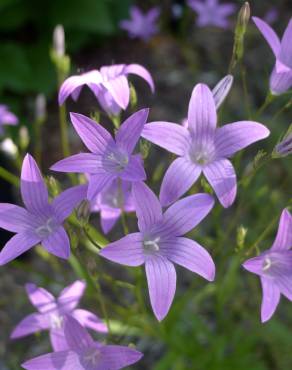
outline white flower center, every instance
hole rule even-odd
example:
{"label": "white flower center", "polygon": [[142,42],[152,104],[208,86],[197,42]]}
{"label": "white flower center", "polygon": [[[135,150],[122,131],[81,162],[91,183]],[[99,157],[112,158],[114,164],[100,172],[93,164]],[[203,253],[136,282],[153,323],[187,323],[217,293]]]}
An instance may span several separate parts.
{"label": "white flower center", "polygon": [[47,237],[55,230],[56,226],[56,222],[53,218],[49,218],[43,225],[40,226],[36,229],[36,233],[40,236],[38,237],[45,238]]}
{"label": "white flower center", "polygon": [[268,257],[266,257],[263,262],[263,268],[262,266],[263,271],[267,271],[271,268],[272,264],[272,260]]}
{"label": "white flower center", "polygon": [[105,159],[110,162],[110,166],[113,166],[116,171],[123,171],[127,166],[129,162],[129,158],[127,154],[127,153],[122,152],[118,151],[112,151],[107,154]]}
{"label": "white flower center", "polygon": [[52,329],[61,329],[63,326],[63,317],[57,314],[51,314],[50,317],[50,324]]}
{"label": "white flower center", "polygon": [[91,349],[84,355],[83,359],[86,361],[87,365],[88,363],[92,365],[97,365],[100,358],[101,352],[97,349]]}
{"label": "white flower center", "polygon": [[147,253],[154,253],[159,251],[160,249],[159,245],[160,237],[158,237],[152,240],[144,240],[143,244],[144,250]]}

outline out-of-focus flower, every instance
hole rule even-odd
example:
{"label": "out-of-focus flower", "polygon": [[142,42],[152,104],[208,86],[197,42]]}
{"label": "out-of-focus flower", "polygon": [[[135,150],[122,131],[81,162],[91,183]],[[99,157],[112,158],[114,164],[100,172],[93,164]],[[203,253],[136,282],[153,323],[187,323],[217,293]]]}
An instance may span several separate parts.
{"label": "out-of-focus flower", "polygon": [[132,6],[130,9],[131,20],[122,20],[120,23],[120,29],[126,30],[131,38],[139,38],[145,41],[147,41],[156,34],[158,33],[159,29],[157,22],[160,14],[160,11],[158,7],[155,7],[149,10],[148,12],[144,13],[136,6]]}
{"label": "out-of-focus flower", "polygon": [[149,109],[142,109],[129,117],[121,126],[117,132],[114,140],[110,133],[94,121],[83,115],[75,113],[71,113],[71,120],[74,127],[80,137],[91,153],[82,153],[71,156],[60,161],[53,165],[51,169],[60,172],[69,172],[86,173],[90,175],[89,181],[87,198],[91,201],[104,189],[111,184],[113,180],[118,179],[124,180],[132,182],[146,180],[146,175],[140,154],[132,154],[139,139],[144,126],[147,120]]}
{"label": "out-of-focus flower", "polygon": [[19,130],[19,145],[22,151],[25,152],[28,147],[28,146],[30,142],[30,137],[29,132],[26,126],[21,126]]}
{"label": "out-of-focus flower", "polygon": [[14,159],[17,157],[18,153],[18,149],[14,142],[9,138],[5,138],[0,144],[0,149],[6,154],[10,157]]}
{"label": "out-of-focus flower", "polygon": [[216,107],[212,93],[208,86],[203,84],[198,84],[194,88],[189,105],[188,116],[188,127],[168,122],[153,122],[146,125],[141,136],[153,143],[179,156],[169,167],[162,182],[160,193],[161,204],[165,206],[170,204],[190,189],[202,172],[214,190],[219,200],[224,207],[228,207],[232,205],[235,199],[237,190],[236,174],[232,164],[228,158],[232,157],[236,152],[259,140],[266,138],[269,134],[269,130],[261,124],[251,121],[242,121],[233,123],[217,128],[217,118]]}
{"label": "out-of-focus flower", "polygon": [[265,22],[270,23],[268,24],[272,24],[274,23],[278,20],[279,16],[279,14],[278,10],[274,7],[272,8],[265,14],[264,18]]}
{"label": "out-of-focus flower", "polygon": [[60,89],[59,94],[59,105],[63,104],[66,99],[71,95],[74,100],[77,100],[84,85],[88,86],[95,95],[103,109],[108,113],[112,115],[117,115],[122,109],[124,110],[128,107],[130,99],[130,86],[127,78],[129,74],[134,74],[144,79],[150,87],[152,92],[154,92],[154,82],[149,72],[142,66],[138,64],[132,64],[128,65],[122,64],[117,65],[107,66],[101,67],[100,71],[96,70],[91,71],[78,76],[72,76],[65,80]]}
{"label": "out-of-focus flower", "polygon": [[292,299],[292,235],[292,217],[288,210],[284,209],[281,215],[279,226],[276,238],[271,248],[258,256],[250,259],[243,263],[243,267],[247,270],[260,276],[263,292],[263,296],[261,308],[261,321],[265,322],[271,318],[275,311],[280,300],[281,293],[291,301]]}
{"label": "out-of-focus flower", "polygon": [[43,123],[46,118],[46,113],[47,115],[46,108],[46,98],[44,94],[38,94],[35,101],[35,120],[38,122]]}
{"label": "out-of-focus flower", "polygon": [[220,4],[218,0],[188,0],[188,5],[197,13],[198,17],[196,22],[199,27],[212,26],[220,27],[225,29],[229,27],[230,23],[227,17],[234,13],[236,9],[235,5],[231,3],[226,3]]}
{"label": "out-of-focus flower", "polygon": [[0,227],[9,231],[17,233],[6,244],[0,253],[0,265],[3,265],[16,258],[34,246],[40,243],[48,252],[65,259],[69,258],[70,252],[70,242],[66,232],[62,225],[64,221],[72,212],[74,208],[86,197],[87,185],[82,185],[71,188],[58,195],[50,204],[49,201],[47,188],[37,165],[33,158],[28,153],[23,162],[21,174],[21,193],[26,209],[12,204],[4,203],[0,203]]}
{"label": "out-of-focus flower", "polygon": [[104,233],[108,233],[113,227],[123,212],[133,212],[135,208],[132,197],[131,190],[131,182],[130,182],[117,179],[112,182],[110,186],[101,191],[97,197],[91,202],[91,212],[100,212],[101,224],[102,229]]}
{"label": "out-of-focus flower", "polygon": [[140,360],[143,354],[136,350],[125,346],[113,345],[105,345],[98,342],[95,342],[83,326],[71,316],[66,315],[64,319],[64,335],[68,345],[69,350],[55,352],[43,355],[27,361],[21,365],[24,369],[31,370],[79,370],[118,370],[124,368],[133,364]]}
{"label": "out-of-focus flower", "polygon": [[57,57],[63,57],[65,54],[65,34],[64,29],[62,25],[57,25],[54,30],[53,33],[53,47]]}
{"label": "out-of-focus flower", "polygon": [[176,288],[176,274],[174,263],[184,267],[210,281],[214,281],[215,271],[215,265],[209,253],[201,246],[193,240],[182,237],[202,221],[212,209],[214,204],[214,198],[207,194],[197,194],[180,200],[167,209],[163,215],[161,204],[153,192],[142,181],[132,184],[134,202],[138,221],[139,232],[127,235],[118,241],[111,243],[100,251],[100,255],[112,261],[129,266],[139,266],[145,264],[146,273],[151,304],[156,317],[160,322],[167,315],[173,300]]}
{"label": "out-of-focus flower", "polygon": [[107,329],[106,325],[96,315],[89,311],[77,308],[86,288],[86,284],[82,281],[78,280],[62,290],[57,299],[49,292],[43,288],[39,287],[32,283],[26,284],[26,291],[29,299],[38,312],[27,316],[16,326],[11,335],[11,339],[19,338],[44,330],[49,330],[51,343],[52,347],[54,351],[61,351],[69,348],[64,335],[64,316],[69,315],[73,316],[83,326],[99,332],[106,333]]}
{"label": "out-of-focus flower", "polygon": [[10,125],[14,126],[18,124],[18,119],[16,116],[16,115],[9,111],[9,109],[6,105],[0,104],[0,135],[2,135],[4,131],[3,125]]}
{"label": "out-of-focus flower", "polygon": [[272,28],[264,21],[257,17],[253,17],[253,20],[261,33],[268,43],[272,50],[276,59],[276,62],[270,78],[270,89],[273,95],[277,95],[281,94],[285,92],[291,88],[292,84],[292,18],[291,18],[289,23],[284,33],[283,37],[281,41]]}

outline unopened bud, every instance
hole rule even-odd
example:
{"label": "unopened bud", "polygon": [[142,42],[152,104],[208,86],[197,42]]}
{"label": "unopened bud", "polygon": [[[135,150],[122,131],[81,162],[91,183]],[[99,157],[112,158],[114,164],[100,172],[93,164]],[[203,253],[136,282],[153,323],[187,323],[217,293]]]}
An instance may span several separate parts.
{"label": "unopened bud", "polygon": [[50,195],[55,198],[55,197],[59,195],[61,191],[61,187],[59,183],[53,176],[50,176],[46,178],[46,181],[49,192]]}
{"label": "unopened bud", "polygon": [[18,154],[18,149],[14,142],[9,138],[7,138],[3,140],[0,145],[0,149],[8,156],[13,159],[16,159]]}
{"label": "unopened bud", "polygon": [[83,200],[77,208],[77,210],[76,214],[79,221],[83,224],[87,224],[90,216],[91,210],[91,206],[90,201],[86,200]]}
{"label": "unopened bud", "polygon": [[25,126],[22,126],[19,131],[19,145],[22,151],[26,151],[27,148],[29,144],[30,140],[30,138],[28,130]]}
{"label": "unopened bud", "polygon": [[251,13],[250,8],[250,6],[248,2],[245,2],[241,8],[239,13],[238,20],[239,25],[244,28],[244,33],[249,22]]}
{"label": "unopened bud", "polygon": [[42,123],[45,121],[46,117],[46,99],[44,94],[38,94],[36,98],[35,105],[35,117],[36,121]]}
{"label": "unopened bud", "polygon": [[63,57],[65,54],[65,36],[64,29],[62,25],[57,25],[54,30],[53,35],[53,47],[57,57]]}
{"label": "unopened bud", "polygon": [[247,233],[248,229],[241,225],[237,230],[237,247],[240,249],[242,249],[244,246]]}
{"label": "unopened bud", "polygon": [[275,157],[283,157],[287,156],[292,153],[292,132],[289,133],[289,134],[285,136],[283,140],[279,143],[277,144],[274,150],[273,155]]}
{"label": "unopened bud", "polygon": [[141,139],[140,142],[140,152],[142,156],[142,157],[144,160],[148,157],[151,146],[151,143],[150,142],[143,139]]}
{"label": "unopened bud", "polygon": [[232,75],[227,75],[217,83],[217,84],[212,91],[216,107],[216,109],[218,109],[224,101],[228,94],[233,84],[233,81],[234,79]]}

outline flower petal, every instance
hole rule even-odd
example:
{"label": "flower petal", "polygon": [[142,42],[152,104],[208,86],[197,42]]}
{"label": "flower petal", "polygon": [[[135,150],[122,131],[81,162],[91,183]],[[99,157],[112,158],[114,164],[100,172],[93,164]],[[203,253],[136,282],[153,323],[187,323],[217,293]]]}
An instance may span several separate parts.
{"label": "flower petal", "polygon": [[90,176],[90,180],[89,180],[87,197],[89,201],[91,201],[104,189],[111,184],[111,182],[117,177],[113,174],[105,171],[106,170],[100,169],[99,173],[96,173]]}
{"label": "flower petal", "polygon": [[259,18],[257,17],[252,17],[253,20],[259,30],[268,43],[272,50],[276,58],[278,54],[281,46],[279,38],[273,29],[265,22]]}
{"label": "flower petal", "polygon": [[84,367],[80,363],[79,359],[79,355],[75,352],[71,351],[59,351],[61,352],[56,352],[43,355],[37,357],[27,361],[21,365],[24,369],[29,370],[38,370],[42,369],[53,370],[66,370],[70,369],[79,370],[84,370]]}
{"label": "flower petal", "polygon": [[56,328],[50,329],[49,335],[50,337],[51,346],[52,346],[54,352],[64,351],[65,350],[69,350],[69,347],[65,337],[63,328],[62,327],[60,328]]}
{"label": "flower petal", "polygon": [[286,250],[291,249],[292,245],[292,217],[290,213],[286,208],[282,212],[276,237],[271,249],[276,250]]}
{"label": "flower petal", "polygon": [[119,129],[116,134],[116,139],[117,145],[125,150],[128,154],[132,153],[141,135],[144,126],[147,120],[149,112],[149,109],[141,109],[141,110],[133,114],[125,120]]}
{"label": "flower petal", "polygon": [[21,173],[21,192],[23,201],[27,209],[33,213],[39,214],[43,215],[44,209],[48,208],[48,191],[40,171],[33,157],[27,154],[23,161]]}
{"label": "flower petal", "polygon": [[161,221],[162,217],[162,210],[161,205],[158,199],[151,189],[145,184],[141,182],[133,183],[132,188],[133,200],[135,205],[136,213],[138,221],[139,230],[143,232],[148,230],[157,222]]}
{"label": "flower petal", "polygon": [[71,121],[77,133],[83,142],[89,150],[93,153],[98,154],[102,154],[106,151],[109,146],[115,145],[114,141],[110,133],[105,129],[101,125],[95,121],[81,114],[75,113],[70,113]]}
{"label": "flower petal", "polygon": [[121,210],[117,208],[113,208],[109,209],[109,208],[104,209],[106,208],[102,209],[100,213],[101,225],[102,229],[105,234],[109,233],[110,231],[114,226],[121,215]]}
{"label": "flower petal", "polygon": [[264,322],[268,321],[271,318],[275,311],[280,300],[280,292],[278,288],[273,282],[271,279],[263,278],[262,276],[261,280],[263,295],[261,309],[261,321]]}
{"label": "flower petal", "polygon": [[63,192],[54,199],[52,203],[53,208],[56,216],[59,222],[63,222],[72,212],[75,207],[77,207],[82,200],[86,199],[88,189],[88,185],[79,185],[68,189]]}
{"label": "flower petal", "polygon": [[221,159],[209,164],[203,169],[203,173],[214,190],[222,206],[226,208],[232,205],[235,199],[237,191],[236,175],[232,164],[229,160],[225,159]]}
{"label": "flower petal", "polygon": [[213,89],[212,92],[213,95],[216,108],[218,110],[219,108],[222,104],[229,93],[230,90],[232,86],[234,80],[233,76],[229,74],[222,78]]}
{"label": "flower petal", "polygon": [[26,291],[29,299],[33,306],[37,308],[37,310],[41,313],[47,313],[47,312],[55,310],[57,307],[55,297],[49,292],[47,290],[32,283],[27,283],[25,286]]}
{"label": "flower petal", "polygon": [[163,216],[163,222],[161,226],[161,231],[166,237],[167,235],[178,236],[183,235],[188,232],[200,223],[204,219],[214,206],[214,199],[211,195],[202,193],[198,193],[184,198],[178,201],[168,208],[165,212]]}
{"label": "flower petal", "polygon": [[16,258],[34,246],[40,242],[40,238],[34,233],[30,231],[25,231],[27,232],[22,232],[14,236],[9,240],[1,251],[0,254],[0,266],[5,264]]}
{"label": "flower petal", "polygon": [[160,201],[163,206],[167,206],[175,201],[186,192],[187,192],[196,181],[199,177],[202,171],[200,166],[192,162],[184,157],[180,157],[173,161],[167,170],[164,177],[162,181],[160,192]]}
{"label": "flower petal", "polygon": [[104,370],[102,369],[111,370],[116,370],[124,368],[129,366],[135,363],[141,359],[143,355],[142,353],[132,348],[127,347],[123,346],[113,345],[102,346],[100,349],[99,347],[100,357],[98,363],[98,367],[95,368],[98,370]]}
{"label": "flower petal", "polygon": [[215,141],[216,153],[218,157],[230,157],[238,151],[246,147],[255,142],[265,138],[269,136],[270,132],[265,126],[259,123],[251,121],[241,121],[239,122],[231,123],[217,129],[215,136]]}
{"label": "flower petal", "polygon": [[47,319],[46,320],[46,316],[38,313],[32,313],[19,322],[11,334],[10,339],[14,339],[26,336],[42,330],[45,330],[49,328],[49,323]]}
{"label": "flower petal", "polygon": [[145,259],[144,257],[143,244],[143,235],[140,233],[133,233],[127,235],[119,240],[109,244],[98,253],[103,257],[111,261],[128,266],[139,266],[143,264]]}
{"label": "flower petal", "polygon": [[146,68],[138,64],[131,64],[126,66],[125,71],[126,74],[134,74],[142,78],[147,82],[151,89],[152,93],[154,93],[155,89],[154,83],[152,77]]}
{"label": "flower petal", "polygon": [[86,287],[86,283],[84,281],[78,280],[63,289],[58,298],[58,303],[61,308],[66,312],[71,311],[75,309],[79,303],[80,300],[84,293]]}
{"label": "flower petal", "polygon": [[152,308],[156,317],[159,321],[163,320],[167,314],[169,310],[173,300],[176,288],[176,272],[173,264],[164,257],[160,255],[156,255],[148,258],[145,263],[145,267],[147,279],[150,298]]}
{"label": "flower petal", "polygon": [[144,169],[143,162],[142,158],[140,154],[138,154],[130,156],[129,161],[127,166],[119,175],[121,179],[128,181],[134,181],[132,182],[138,181],[142,181],[146,180],[146,174]]}
{"label": "flower petal", "polygon": [[127,79],[125,75],[120,75],[115,78],[111,79],[108,81],[103,82],[103,85],[109,92],[118,105],[124,110],[126,109],[129,103],[130,95],[130,91],[129,84]]}
{"label": "flower petal", "polygon": [[184,127],[178,124],[167,122],[154,122],[146,124],[142,132],[141,136],[151,142],[173,153],[181,156],[185,154],[188,150],[190,146],[191,137],[187,129]]}
{"label": "flower petal", "polygon": [[273,95],[279,95],[286,92],[288,90],[292,87],[292,69],[288,72],[280,73],[277,72],[276,67],[274,67],[270,79],[270,88]]}
{"label": "flower petal", "polygon": [[281,41],[281,50],[279,56],[280,61],[290,68],[292,69],[292,62],[291,58],[292,54],[292,47],[291,43],[292,35],[292,19],[290,19],[289,23],[284,33],[283,37]]}
{"label": "flower petal", "polygon": [[262,256],[256,256],[258,257],[251,258],[245,261],[242,265],[247,271],[254,273],[258,275],[262,275],[263,269],[263,264],[264,260]]}
{"label": "flower petal", "polygon": [[89,334],[86,330],[75,318],[70,315],[66,315],[64,318],[64,331],[65,337],[68,343],[69,348],[77,351],[78,350],[90,347],[94,342],[93,340]]}
{"label": "flower petal", "polygon": [[217,116],[215,103],[212,92],[207,85],[203,84],[197,84],[193,90],[191,98],[189,103],[188,116],[188,127],[193,136],[197,143],[202,146],[208,142],[213,138],[215,132],[217,121]]}
{"label": "flower petal", "polygon": [[4,203],[0,203],[0,227],[6,230],[13,232],[21,232],[31,227],[34,227],[35,220],[32,218],[31,214],[27,212],[24,208],[12,204]]}
{"label": "flower petal", "polygon": [[215,266],[212,258],[205,248],[201,246],[196,242],[190,239],[181,237],[177,237],[166,241],[161,243],[161,250],[165,252],[168,259],[169,259],[173,262],[178,264],[198,274],[209,281],[213,281],[215,276]]}
{"label": "flower petal", "polygon": [[64,228],[63,227],[59,227],[59,228],[46,238],[47,239],[42,240],[42,244],[45,249],[50,253],[51,253],[56,256],[64,259],[68,259],[70,255],[70,241],[66,232]]}
{"label": "flower petal", "polygon": [[72,312],[72,316],[83,326],[87,328],[91,329],[97,332],[106,333],[108,332],[108,329],[105,323],[98,317],[92,313],[86,310],[82,309],[77,309]]}
{"label": "flower petal", "polygon": [[57,162],[51,168],[51,170],[59,172],[67,172],[86,173],[93,174],[97,172],[100,166],[99,164],[100,160],[99,156],[95,154],[89,153],[82,153],[73,155]]}

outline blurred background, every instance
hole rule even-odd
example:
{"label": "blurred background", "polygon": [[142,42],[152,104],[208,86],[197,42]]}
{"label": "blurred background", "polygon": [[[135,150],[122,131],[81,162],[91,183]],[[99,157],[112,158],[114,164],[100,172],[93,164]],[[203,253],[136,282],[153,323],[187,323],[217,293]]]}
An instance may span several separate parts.
{"label": "blurred background", "polygon": [[[58,85],[56,69],[52,59],[52,37],[55,26],[62,23],[66,37],[66,52],[71,58],[71,74],[77,74],[106,65],[139,63],[146,67],[153,76],[156,87],[154,96],[141,79],[132,77],[138,96],[138,107],[150,107],[150,120],[180,122],[186,117],[188,104],[193,86],[200,81],[212,87],[227,74],[231,58],[237,13],[244,2],[232,0],[223,1],[235,4],[236,11],[228,17],[228,28],[210,26],[198,27],[196,13],[183,1],[162,0],[158,1],[102,0],[0,0],[0,104],[7,104],[19,119],[19,126],[6,129],[6,136],[11,136],[15,142],[33,151],[36,144],[34,125],[36,96],[40,93],[46,95],[47,105],[46,121],[42,128],[43,150],[42,171],[48,176],[50,166],[61,158],[57,97]],[[135,274],[125,268],[93,259],[91,255],[82,255],[90,272],[98,271],[110,316],[115,320],[116,342],[126,344],[132,341],[145,354],[144,358],[131,368],[142,370],[287,370],[292,368],[292,305],[283,298],[274,317],[265,325],[260,324],[261,289],[258,279],[244,271],[240,266],[243,255],[242,250],[255,244],[262,250],[270,247],[277,228],[277,217],[290,200],[292,183],[291,158],[287,157],[272,162],[260,169],[247,188],[240,187],[236,204],[226,211],[217,205],[213,213],[199,228],[190,234],[210,251],[216,262],[217,278],[215,284],[209,284],[185,270],[178,269],[178,286],[174,304],[168,316],[161,325],[156,322],[151,311],[144,276],[140,276],[145,309],[142,314],[137,308],[135,296],[131,290],[111,283],[110,276],[135,284]],[[10,331],[24,316],[34,310],[28,301],[23,286],[29,280],[56,293],[79,277],[69,264],[37,251],[33,251],[0,269],[0,370],[17,370],[22,361],[50,350],[47,332],[16,341],[9,341]],[[245,39],[245,49],[242,65],[234,71],[235,83],[220,113],[220,124],[255,117],[255,113],[267,96],[269,76],[275,61],[269,47],[251,21]],[[243,178],[250,169],[259,150],[271,151],[292,122],[291,115],[291,93],[277,98],[257,119],[273,131],[269,139],[246,150],[242,159],[237,157],[239,179]],[[154,6],[160,7],[159,31],[147,41],[131,37],[119,27],[120,21],[129,18],[130,7],[133,3],[146,12]],[[266,19],[281,36],[292,14],[292,0],[250,0],[252,14]],[[165,152],[153,146],[146,162],[146,170],[153,188],[158,192],[161,178],[169,163]],[[89,115],[98,109],[98,104],[90,92],[84,89],[78,102],[68,101],[68,111],[75,111]],[[0,202],[20,203],[19,190],[0,179]],[[0,153],[0,165],[18,175],[20,165],[3,149]],[[89,290],[81,305],[101,315],[100,308],[94,293]],[[80,140],[71,130],[70,137],[73,154],[81,150]],[[123,236],[119,225],[109,234],[109,241]],[[1,247],[10,238],[10,234],[0,230]],[[135,217],[129,218],[130,229],[135,229]],[[194,191],[202,190],[206,184],[200,183]],[[261,241],[257,239],[269,227]],[[98,218],[92,223],[99,228]]]}

